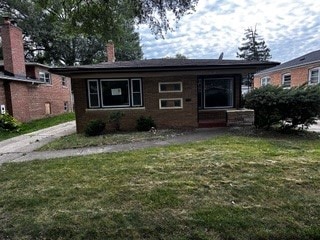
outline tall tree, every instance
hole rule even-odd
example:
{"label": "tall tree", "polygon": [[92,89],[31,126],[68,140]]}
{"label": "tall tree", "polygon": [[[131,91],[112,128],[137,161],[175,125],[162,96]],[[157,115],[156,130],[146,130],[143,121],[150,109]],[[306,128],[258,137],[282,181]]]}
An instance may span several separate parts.
{"label": "tall tree", "polygon": [[2,0],[0,4],[0,12],[10,12],[18,22],[18,24],[25,32],[25,43],[27,51],[26,58],[31,61],[64,65],[85,64],[99,61],[103,58],[104,46],[108,39],[112,39],[116,46],[116,56],[117,60],[129,60],[142,58],[142,52],[139,40],[139,36],[134,30],[134,24],[148,24],[155,35],[160,36],[170,29],[170,22],[168,18],[168,12],[172,12],[177,20],[182,16],[193,10],[199,0],[188,0],[184,1],[168,0],[93,0]]}
{"label": "tall tree", "polygon": [[238,48],[239,52],[237,52],[237,57],[247,60],[252,61],[254,60],[259,61],[266,61],[270,59],[271,59],[270,49],[267,47],[265,42],[262,37],[259,36],[255,26],[254,30],[253,28],[249,28],[245,30],[242,46]]}

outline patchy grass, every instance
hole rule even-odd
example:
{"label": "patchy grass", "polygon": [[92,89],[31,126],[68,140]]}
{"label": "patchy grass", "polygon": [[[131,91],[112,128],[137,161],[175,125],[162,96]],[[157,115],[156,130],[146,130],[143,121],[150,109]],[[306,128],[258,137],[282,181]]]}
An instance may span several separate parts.
{"label": "patchy grass", "polygon": [[53,126],[62,123],[74,120],[76,118],[75,117],[74,113],[68,113],[64,114],[52,117],[49,117],[28,122],[22,124],[21,129],[20,131],[16,133],[4,132],[0,132],[0,141],[7,139],[24,134],[36,131],[45,128]]}
{"label": "patchy grass", "polygon": [[107,134],[99,136],[92,137],[88,137],[83,134],[74,134],[62,137],[51,142],[37,150],[40,150],[38,151],[57,150],[65,149],[80,148],[98,146],[109,145],[122,144],[134,142],[150,141],[157,140],[163,140],[175,137],[179,135],[182,135],[186,133],[185,131],[173,130],[158,130],[156,134],[149,132],[120,132]]}
{"label": "patchy grass", "polygon": [[37,161],[15,164],[5,164],[0,167],[0,239],[280,239],[320,239],[320,203],[320,140],[315,140],[262,138],[229,135],[216,137],[208,141],[121,153],[104,154],[45,161]]}

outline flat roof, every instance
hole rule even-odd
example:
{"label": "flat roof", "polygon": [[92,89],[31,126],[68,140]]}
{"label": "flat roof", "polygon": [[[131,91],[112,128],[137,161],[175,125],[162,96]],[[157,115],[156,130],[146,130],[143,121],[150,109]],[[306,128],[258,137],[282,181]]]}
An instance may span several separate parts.
{"label": "flat roof", "polygon": [[52,68],[48,71],[55,73],[63,75],[70,75],[78,73],[101,72],[116,72],[139,71],[163,71],[194,70],[206,68],[212,68],[216,69],[221,68],[231,68],[256,67],[260,66],[265,67],[272,67],[277,65],[281,63],[275,62],[268,62],[270,61],[263,62],[257,61],[235,60],[206,59],[205,59],[151,59],[147,60],[122,61],[114,62],[104,62],[97,64],[63,67],[58,67]]}

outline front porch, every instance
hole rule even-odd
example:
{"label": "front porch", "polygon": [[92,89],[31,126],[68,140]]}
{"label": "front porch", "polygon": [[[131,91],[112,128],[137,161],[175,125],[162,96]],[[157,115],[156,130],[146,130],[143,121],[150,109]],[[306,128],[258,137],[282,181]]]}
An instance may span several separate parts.
{"label": "front porch", "polygon": [[221,127],[232,126],[249,126],[254,124],[254,110],[248,109],[206,109],[204,110],[199,110],[198,113],[198,127],[201,128]]}

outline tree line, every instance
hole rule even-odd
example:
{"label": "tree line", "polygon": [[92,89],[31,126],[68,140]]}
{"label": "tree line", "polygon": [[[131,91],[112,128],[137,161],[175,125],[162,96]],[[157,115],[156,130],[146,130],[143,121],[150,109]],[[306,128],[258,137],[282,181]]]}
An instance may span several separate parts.
{"label": "tree line", "polygon": [[183,1],[167,0],[160,1],[156,0],[27,0],[23,1],[19,0],[2,0],[0,3],[0,15],[9,14],[23,30],[26,56],[26,60],[53,65],[62,65],[89,64],[104,61],[105,43],[111,38],[116,45],[116,58],[119,60],[128,60],[141,59],[143,55],[139,40],[139,35],[135,30],[135,26],[141,24],[147,24],[155,36],[163,36],[167,31],[171,29],[168,13],[170,12],[174,14],[176,20],[178,20],[184,15],[194,10],[198,0],[187,0]]}
{"label": "tree line", "polygon": [[[24,37],[25,59],[30,62],[36,62],[51,65],[81,65],[97,63],[105,60],[105,45],[108,40],[113,40],[116,46],[116,59],[120,61],[142,59],[143,55],[139,35],[136,31],[135,27],[140,24],[147,24],[155,37],[164,37],[165,33],[173,28],[169,19],[169,13],[173,13],[176,21],[186,14],[194,11],[199,0],[186,0],[182,1],[168,0],[46,0],[1,0],[0,5],[0,15],[9,15],[23,31]],[[238,48],[237,57],[245,60],[268,61],[271,57],[270,50],[266,45],[264,39],[258,35],[256,28],[247,28],[245,32],[242,45]]]}

